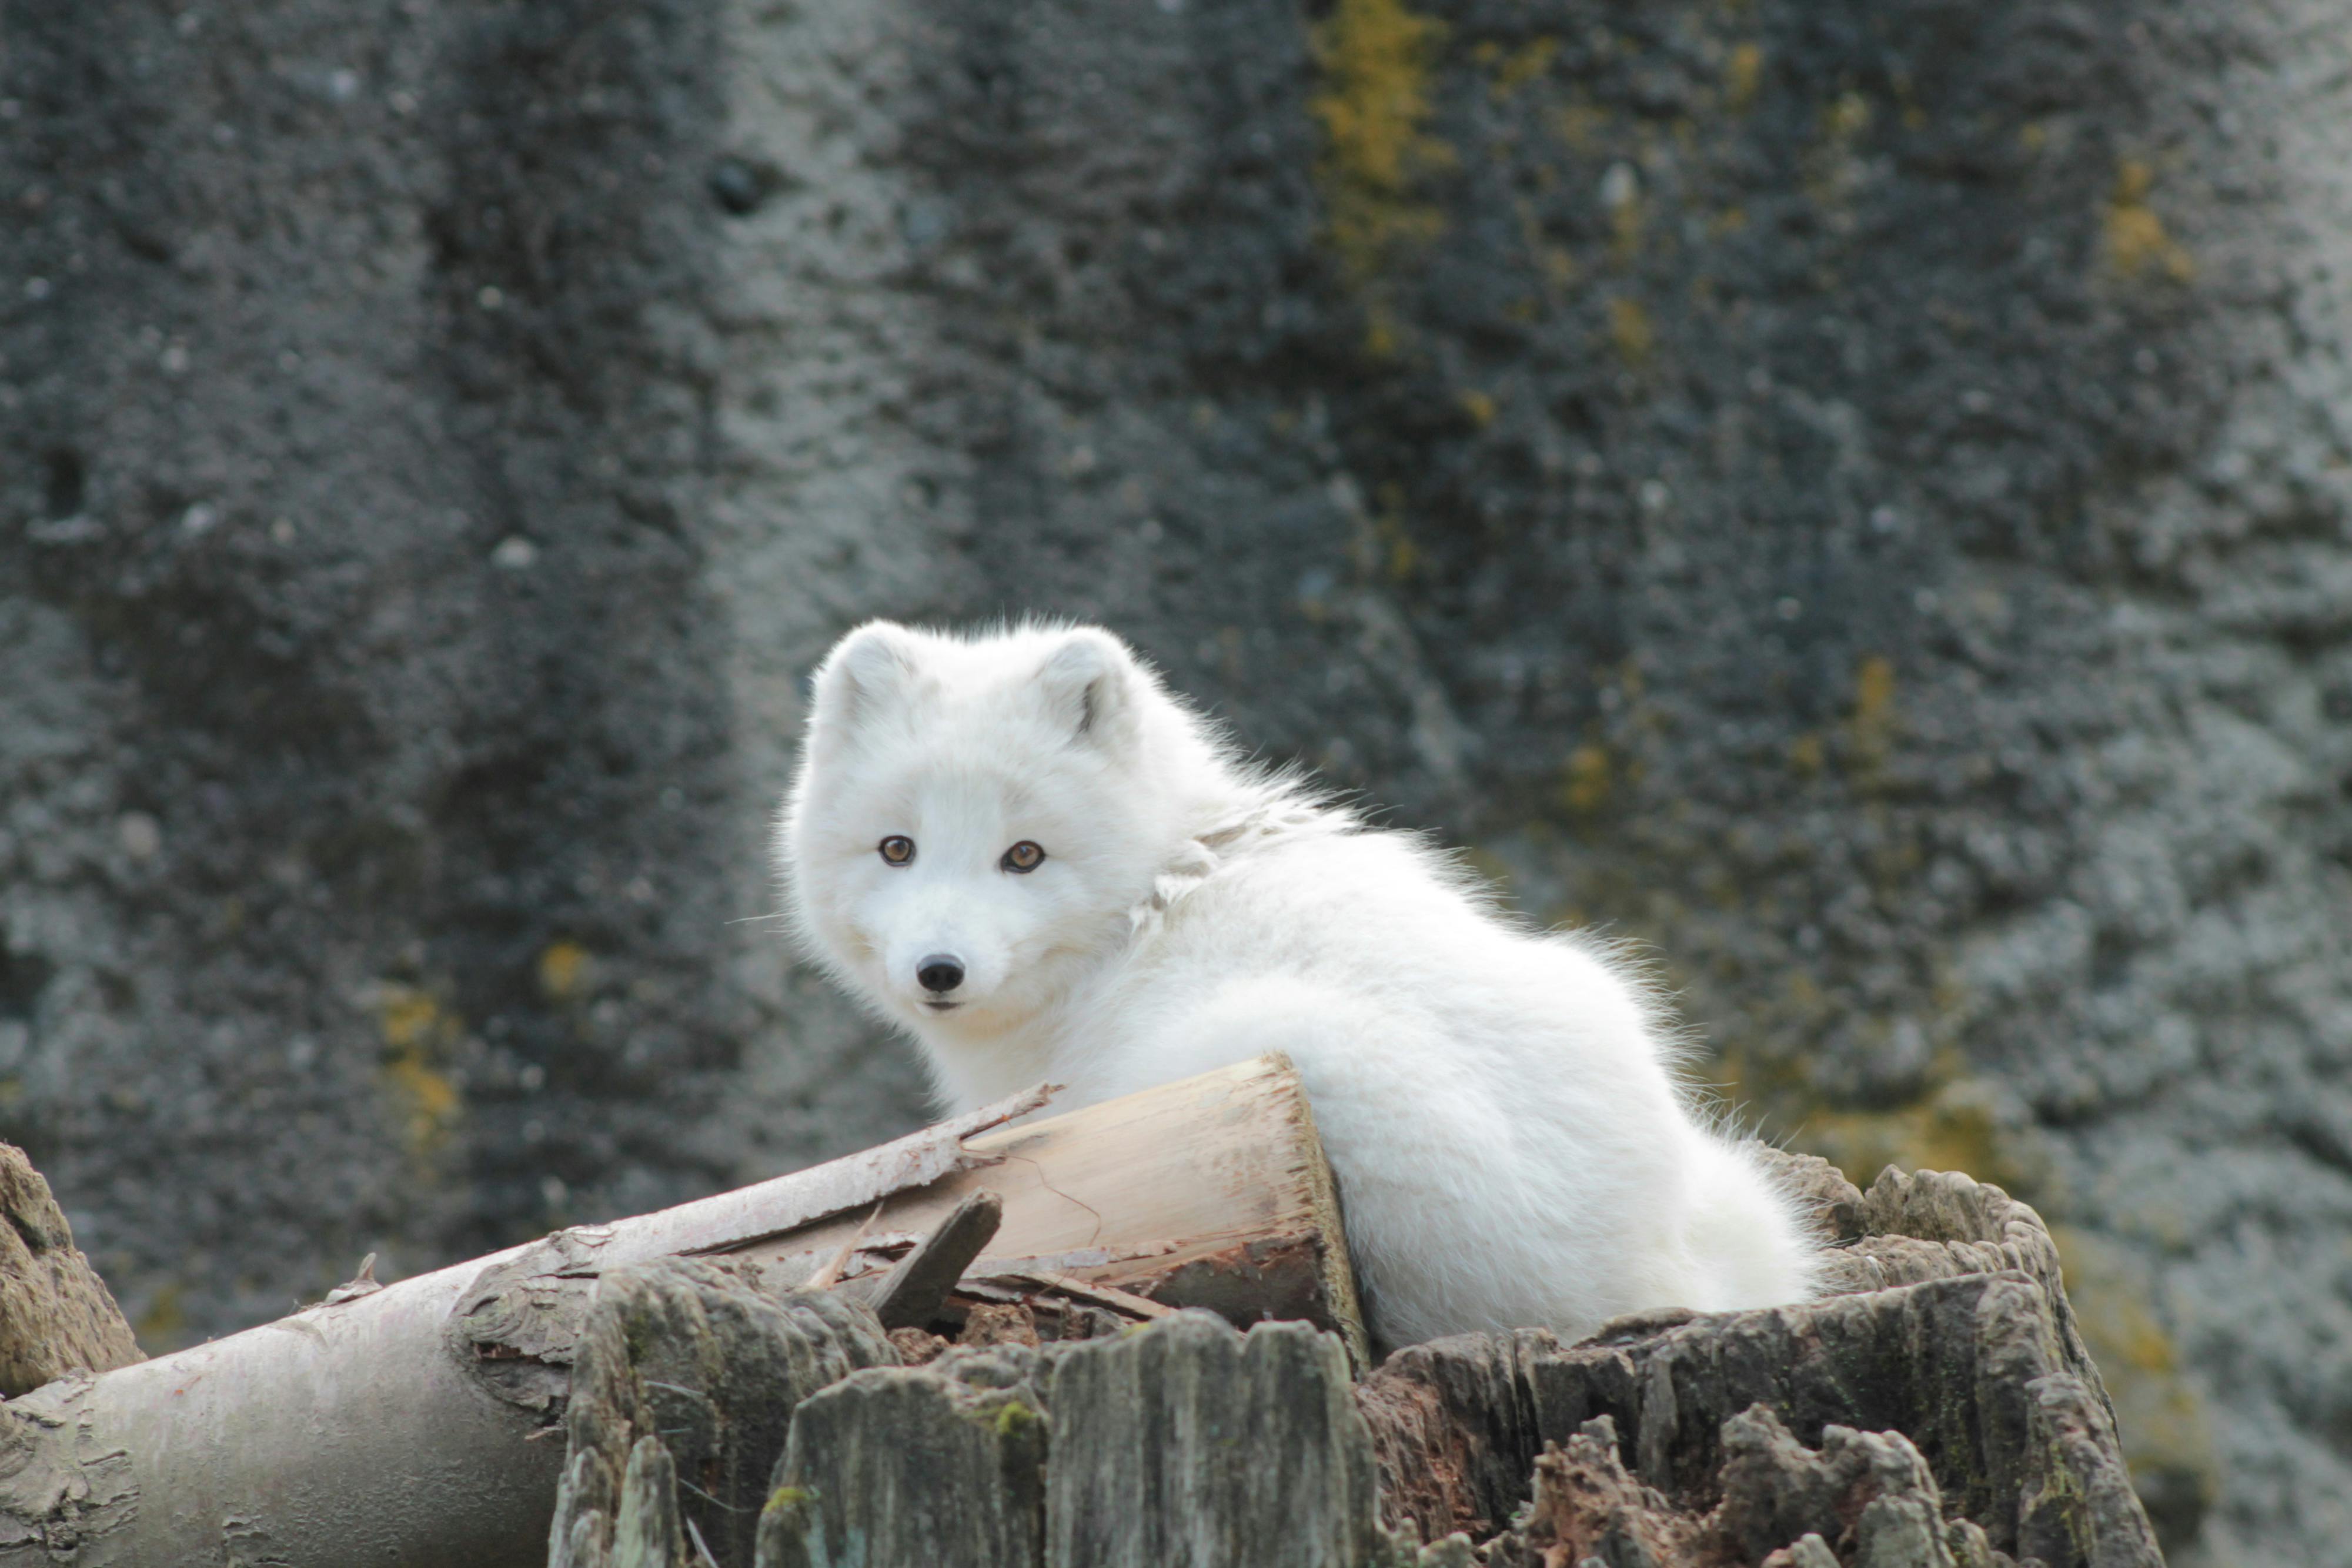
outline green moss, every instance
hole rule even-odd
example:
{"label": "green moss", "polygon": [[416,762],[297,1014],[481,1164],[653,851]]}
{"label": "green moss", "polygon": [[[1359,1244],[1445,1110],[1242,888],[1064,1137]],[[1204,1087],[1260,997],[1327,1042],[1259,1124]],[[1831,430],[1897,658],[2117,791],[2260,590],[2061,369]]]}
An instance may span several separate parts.
{"label": "green moss", "polygon": [[774,1489],[763,1507],[763,1515],[801,1509],[814,1502],[818,1495],[813,1489],[787,1486]]}

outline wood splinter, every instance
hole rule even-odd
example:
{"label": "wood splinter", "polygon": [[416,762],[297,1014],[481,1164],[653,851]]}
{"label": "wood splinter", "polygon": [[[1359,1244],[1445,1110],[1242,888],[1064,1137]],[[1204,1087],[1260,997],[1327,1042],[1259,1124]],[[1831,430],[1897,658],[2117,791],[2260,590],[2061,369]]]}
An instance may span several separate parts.
{"label": "wood splinter", "polygon": [[954,1287],[996,1234],[1003,1218],[1002,1197],[991,1190],[970,1193],[909,1254],[883,1274],[838,1287],[842,1293],[866,1299],[885,1329],[926,1328],[939,1313]]}

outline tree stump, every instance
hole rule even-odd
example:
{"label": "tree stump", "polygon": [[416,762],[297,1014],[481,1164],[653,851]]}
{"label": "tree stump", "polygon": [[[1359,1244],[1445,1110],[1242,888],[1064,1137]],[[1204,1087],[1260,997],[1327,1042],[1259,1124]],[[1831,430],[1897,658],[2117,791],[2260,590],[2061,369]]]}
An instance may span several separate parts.
{"label": "tree stump", "polygon": [[[2065,1568],[2155,1568],[2162,1555],[2125,1468],[2105,1387],[2074,1329],[2053,1244],[2038,1216],[1995,1187],[1950,1173],[1885,1171],[1864,1195],[1811,1161],[1825,1220],[1840,1237],[1829,1274],[1839,1293],[1805,1304],[1747,1312],[1623,1320],[1571,1346],[1541,1331],[1446,1339],[1399,1352],[1358,1391],[1379,1448],[1387,1522],[1400,1530],[1490,1537],[1540,1494],[1547,1447],[1564,1444],[1569,1469],[1551,1464],[1556,1490],[1580,1476],[1627,1520],[1636,1487],[1654,1499],[1658,1539],[1692,1540],[1703,1517],[1759,1484],[1741,1457],[1753,1451],[1759,1407],[1784,1435],[1835,1461],[1836,1432],[1897,1435],[1926,1469],[1923,1485],[1891,1489],[1972,1527],[1988,1552]],[[1577,1443],[1605,1430],[1624,1482]],[[1822,1544],[1840,1562],[1860,1548],[1831,1530]],[[1975,1537],[1939,1548],[1967,1562]],[[1793,1534],[1766,1549],[1797,1548]],[[1722,1562],[1760,1562],[1733,1551]]]}
{"label": "tree stump", "polygon": [[47,1183],[20,1148],[0,1142],[0,1396],[16,1397],[78,1368],[101,1373],[142,1360],[132,1333],[106,1286],[74,1243],[70,1229]]}
{"label": "tree stump", "polygon": [[708,1261],[669,1258],[607,1276],[583,1333],[565,1422],[569,1443],[550,1541],[550,1568],[673,1568],[705,1553],[722,1564],[751,1562],[760,1511],[799,1401],[861,1368],[891,1364],[897,1358],[870,1307],[818,1291],[774,1298],[747,1270]]}

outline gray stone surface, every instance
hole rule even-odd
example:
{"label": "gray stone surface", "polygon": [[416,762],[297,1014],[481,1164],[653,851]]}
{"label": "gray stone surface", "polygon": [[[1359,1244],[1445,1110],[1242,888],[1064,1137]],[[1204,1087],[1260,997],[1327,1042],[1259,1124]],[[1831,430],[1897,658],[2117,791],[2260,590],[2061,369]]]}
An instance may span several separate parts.
{"label": "gray stone surface", "polygon": [[2352,431],[2344,244],[2352,231],[2352,32],[2342,3],[1600,5],[1386,1],[1055,0],[190,5],[0,3],[0,1134],[25,1144],[152,1348],[274,1314],[383,1250],[385,1276],[872,1141],[919,1114],[908,1059],[773,953],[761,845],[810,661],[854,619],[1048,610],[1110,621],[1270,755],[1300,758],[1471,844],[1533,915],[1597,919],[1649,940],[1734,1099],[1860,1176],[1888,1157],[1996,1176],[2049,1213],[2158,1524],[2215,1562],[2329,1563],[2351,1526],[2352,1322],[2342,1260],[2352,1213]]}

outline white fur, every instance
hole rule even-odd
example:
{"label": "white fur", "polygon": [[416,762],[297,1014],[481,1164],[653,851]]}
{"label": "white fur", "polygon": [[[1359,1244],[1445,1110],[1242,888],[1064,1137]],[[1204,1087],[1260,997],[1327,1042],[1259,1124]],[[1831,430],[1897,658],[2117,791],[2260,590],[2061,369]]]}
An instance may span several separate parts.
{"label": "white fur", "polygon": [[[801,764],[777,841],[799,936],[844,986],[921,1043],[944,1111],[966,1110],[1045,1080],[1067,1085],[1057,1109],[1098,1102],[1279,1049],[1297,1063],[1332,1163],[1377,1335],[1393,1345],[1457,1332],[1541,1325],[1578,1337],[1619,1313],[1669,1307],[1721,1310],[1795,1301],[1810,1293],[1817,1245],[1745,1145],[1704,1124],[1676,1087],[1667,1040],[1643,986],[1591,940],[1531,933],[1502,916],[1450,862],[1411,835],[1373,830],[1287,779],[1248,768],[1114,637],[1095,628],[1033,627],[962,638],[874,622],[849,633],[820,667]],[[938,952],[958,956],[968,972],[955,1011],[931,1011],[915,968]],[[1008,846],[1034,840],[1049,858],[1027,876],[1000,869]],[[887,834],[915,841],[913,862],[892,868],[877,851]]]}

